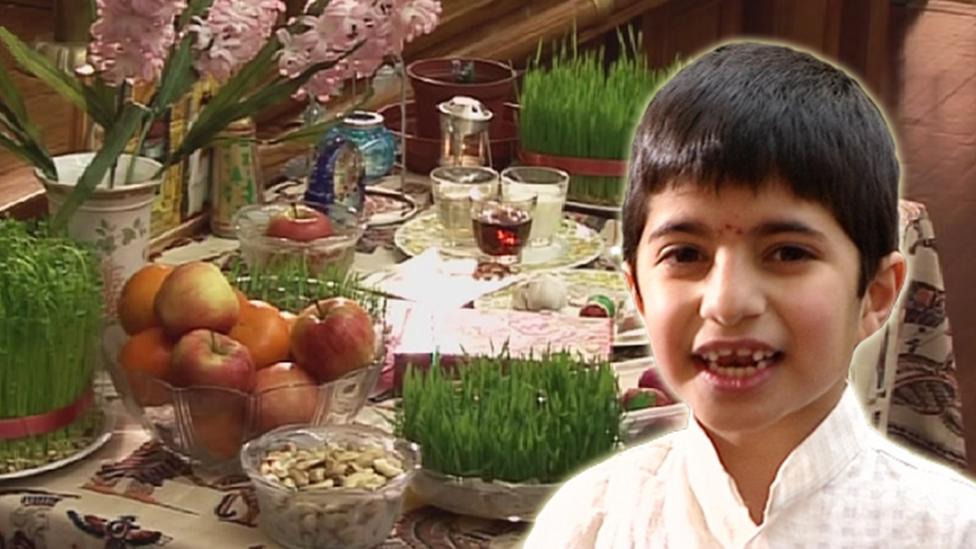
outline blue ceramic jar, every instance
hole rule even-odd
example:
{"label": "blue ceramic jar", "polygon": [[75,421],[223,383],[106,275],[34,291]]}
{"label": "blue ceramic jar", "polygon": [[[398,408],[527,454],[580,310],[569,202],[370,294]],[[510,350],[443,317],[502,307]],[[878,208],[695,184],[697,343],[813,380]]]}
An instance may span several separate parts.
{"label": "blue ceramic jar", "polygon": [[365,172],[367,184],[375,182],[392,171],[394,165],[396,152],[396,140],[392,132],[384,126],[384,117],[378,113],[369,111],[354,111],[343,119],[343,123],[327,131],[325,140],[339,135],[351,142],[359,149],[365,160]]}

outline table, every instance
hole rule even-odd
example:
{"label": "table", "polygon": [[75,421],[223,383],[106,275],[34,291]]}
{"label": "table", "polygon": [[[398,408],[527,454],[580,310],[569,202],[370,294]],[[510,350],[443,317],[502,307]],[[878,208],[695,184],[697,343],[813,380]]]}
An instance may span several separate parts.
{"label": "table", "polygon": [[[192,468],[150,440],[137,424],[118,411],[121,421],[111,442],[89,459],[59,471],[17,482],[0,483],[0,548],[67,547],[128,547],[165,545],[174,548],[207,547],[276,547],[256,529],[258,512],[250,486],[242,476],[212,477]],[[860,347],[851,368],[851,379],[876,426],[902,441],[952,465],[965,465],[960,408],[940,271],[931,226],[923,205],[902,201],[902,241],[909,265],[908,287],[886,327]],[[431,547],[507,548],[516,546],[526,527],[508,523],[461,517],[425,506],[411,497],[405,515],[382,548]],[[403,258],[392,247],[392,229],[372,229],[357,254],[355,269],[368,272]],[[205,258],[218,261],[234,254],[235,241],[209,238],[168,251],[161,259],[174,262]],[[375,425],[383,417],[372,404],[358,420]],[[601,265],[608,268],[612,260],[603,257]],[[111,539],[125,540],[129,545],[121,545]]]}
{"label": "table", "polygon": [[[111,441],[89,459],[40,477],[0,483],[0,548],[31,549],[44,547],[81,549],[162,546],[174,549],[192,549],[204,547],[277,548],[257,527],[258,507],[251,483],[242,475],[211,475],[193,468],[149,438],[145,431],[122,411],[119,400],[109,406],[119,424]],[[382,549],[458,547],[506,549],[516,547],[526,531],[522,525],[463,517],[425,506],[414,497],[407,497],[406,512]],[[384,416],[367,407],[357,421],[382,428],[385,424]]]}

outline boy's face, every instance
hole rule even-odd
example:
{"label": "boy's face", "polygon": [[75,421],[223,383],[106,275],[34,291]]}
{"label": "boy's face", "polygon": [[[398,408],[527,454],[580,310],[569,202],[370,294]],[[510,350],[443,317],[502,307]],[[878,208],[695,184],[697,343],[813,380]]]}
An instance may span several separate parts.
{"label": "boy's face", "polygon": [[[636,256],[636,300],[640,305],[662,376],[689,405],[700,422],[710,430],[732,434],[782,427],[804,429],[813,417],[818,422],[833,407],[844,388],[853,349],[882,323],[900,288],[900,279],[887,289],[871,284],[862,299],[856,295],[859,264],[859,251],[827,209],[817,203],[799,199],[784,185],[771,181],[757,193],[745,187],[727,186],[717,193],[689,183],[651,196],[646,222]],[[882,268],[878,277],[890,276],[890,269]]]}

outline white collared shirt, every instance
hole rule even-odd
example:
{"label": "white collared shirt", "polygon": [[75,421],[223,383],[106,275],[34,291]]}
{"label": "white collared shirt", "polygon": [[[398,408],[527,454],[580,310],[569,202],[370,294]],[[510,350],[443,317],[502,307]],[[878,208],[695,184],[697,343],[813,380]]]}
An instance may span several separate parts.
{"label": "white collared shirt", "polygon": [[764,549],[768,548],[883,549],[976,548],[976,485],[950,469],[910,453],[883,437],[869,425],[852,391],[848,388],[834,410],[784,461],[771,486],[762,524],[757,527],[752,521],[731,477],[726,473],[709,438],[694,419],[686,429],[624,451],[572,478],[546,503],[524,545],[524,549],[585,548],[721,548]]}

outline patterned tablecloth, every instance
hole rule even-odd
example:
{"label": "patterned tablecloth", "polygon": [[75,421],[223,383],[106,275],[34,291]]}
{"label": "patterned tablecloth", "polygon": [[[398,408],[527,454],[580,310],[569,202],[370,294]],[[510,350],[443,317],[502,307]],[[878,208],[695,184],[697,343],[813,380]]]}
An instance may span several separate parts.
{"label": "patterned tablecloth", "polygon": [[[0,482],[0,549],[170,547],[174,548],[223,547],[247,548],[274,547],[257,528],[258,510],[251,485],[241,476],[210,477],[192,468],[151,440],[133,421],[125,420],[110,443],[88,459],[61,470],[18,481]],[[902,241],[909,265],[908,285],[898,309],[883,329],[858,349],[850,375],[876,426],[925,454],[961,467],[965,463],[960,404],[939,264],[931,225],[922,204],[902,202]],[[383,547],[449,548],[515,547],[525,531],[523,526],[456,516],[410,500],[405,514]],[[390,229],[377,228],[357,255],[357,267],[394,261]],[[163,257],[174,262],[192,259],[218,259],[234,252],[231,243],[217,239],[189,244]]]}
{"label": "patterned tablecloth", "polygon": [[894,439],[917,451],[922,455],[961,469],[967,467],[962,426],[962,411],[949,323],[946,312],[945,292],[933,228],[924,205],[904,200],[900,205],[902,239],[901,248],[907,259],[908,276],[898,307],[882,330],[859,348],[852,367],[852,378],[875,425]]}

